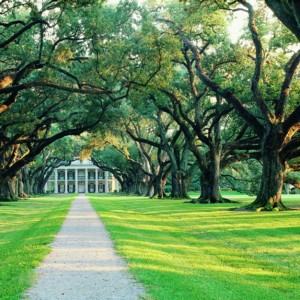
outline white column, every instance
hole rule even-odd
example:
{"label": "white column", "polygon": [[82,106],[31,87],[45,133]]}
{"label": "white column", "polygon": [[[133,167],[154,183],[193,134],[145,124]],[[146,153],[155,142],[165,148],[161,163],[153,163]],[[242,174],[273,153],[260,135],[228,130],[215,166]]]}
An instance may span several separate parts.
{"label": "white column", "polygon": [[46,193],[48,189],[48,181],[47,181],[43,188],[43,192]]}
{"label": "white column", "polygon": [[67,175],[68,173],[66,168],[65,171],[65,193],[68,193],[68,179]]}
{"label": "white column", "polygon": [[113,193],[116,189],[116,185],[115,182],[116,182],[113,176],[112,176],[111,180],[112,186],[111,184],[112,188]]}
{"label": "white column", "polygon": [[88,193],[88,169],[85,169],[85,193]]}
{"label": "white column", "polygon": [[116,191],[119,192],[119,181],[116,179],[114,179],[116,184]]}
{"label": "white column", "polygon": [[58,192],[58,174],[57,169],[54,170],[55,178],[55,186],[54,193],[57,194]]}
{"label": "white column", "polygon": [[78,170],[76,167],[75,172],[75,193],[78,193]]}
{"label": "white column", "polygon": [[98,193],[98,169],[96,169],[95,172],[95,193]]}
{"label": "white column", "polygon": [[109,192],[108,181],[108,171],[105,171],[105,193],[108,193]]}

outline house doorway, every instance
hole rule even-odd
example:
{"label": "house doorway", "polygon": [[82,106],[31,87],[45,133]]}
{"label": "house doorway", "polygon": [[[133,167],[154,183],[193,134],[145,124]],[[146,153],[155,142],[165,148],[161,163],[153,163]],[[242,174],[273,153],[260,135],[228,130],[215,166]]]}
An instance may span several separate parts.
{"label": "house doorway", "polygon": [[83,182],[79,182],[78,188],[78,192],[81,193],[85,193],[85,183]]}

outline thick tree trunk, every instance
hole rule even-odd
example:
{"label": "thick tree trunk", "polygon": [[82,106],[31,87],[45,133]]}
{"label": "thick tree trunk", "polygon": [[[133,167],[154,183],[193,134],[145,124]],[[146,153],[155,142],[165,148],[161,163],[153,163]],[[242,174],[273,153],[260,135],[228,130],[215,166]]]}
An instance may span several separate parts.
{"label": "thick tree trunk", "polygon": [[201,193],[200,197],[196,200],[191,201],[194,203],[222,203],[233,202],[228,199],[222,197],[221,195],[219,183],[220,175],[220,155],[214,151],[211,151],[210,156],[210,162],[207,169],[202,171],[200,186],[201,186]]}
{"label": "thick tree trunk", "polygon": [[140,195],[140,182],[135,178],[128,177],[130,178],[126,178],[121,184],[121,188],[122,187],[121,191],[126,193],[129,194],[133,194]]}
{"label": "thick tree trunk", "polygon": [[144,177],[144,175],[139,168],[132,168],[128,175],[129,175],[129,187],[130,193],[132,193],[136,195],[143,195],[145,192],[145,185],[143,181]]}
{"label": "thick tree trunk", "polygon": [[154,178],[152,183],[153,185],[153,193],[151,197],[152,198],[156,198],[161,199],[166,197],[166,194],[164,190],[165,182],[162,178],[162,174],[160,174]]}
{"label": "thick tree trunk", "polygon": [[214,177],[217,175],[215,174],[210,175],[209,172],[202,175],[200,180],[201,180],[200,184],[201,188],[201,194],[199,198],[191,202],[196,203],[201,203],[205,204],[210,203],[226,203],[235,202],[225,198],[223,198],[220,192],[220,189],[218,181],[214,180]]}
{"label": "thick tree trunk", "polygon": [[38,187],[36,182],[34,180],[34,182],[32,186],[32,193],[35,195],[39,194],[38,193]]}
{"label": "thick tree trunk", "polygon": [[142,181],[141,184],[142,189],[141,190],[142,193],[141,194],[146,197],[151,197],[153,194],[153,187],[152,180],[151,176],[145,176]]}
{"label": "thick tree trunk", "polygon": [[289,209],[282,203],[281,195],[282,196],[283,181],[285,173],[285,165],[280,159],[279,153],[278,149],[267,146],[263,153],[262,157],[263,167],[260,188],[259,192],[255,201],[249,205],[244,208],[259,211],[264,210],[268,211],[275,210],[285,210]]}
{"label": "thick tree trunk", "polygon": [[125,178],[121,183],[121,192],[123,193],[127,193],[128,195],[131,191],[131,183],[129,179]]}
{"label": "thick tree trunk", "polygon": [[26,167],[21,170],[22,174],[23,189],[25,193],[29,195],[32,194],[33,194],[32,187],[33,183],[32,176],[30,176],[30,175],[27,168]]}
{"label": "thick tree trunk", "polygon": [[24,191],[24,186],[22,172],[19,172],[18,175],[18,197],[23,198],[27,198],[28,196]]}
{"label": "thick tree trunk", "polygon": [[170,198],[185,199],[189,199],[188,192],[188,185],[186,181],[186,179],[183,172],[181,171],[173,171],[171,175],[172,175],[172,188],[170,196]]}
{"label": "thick tree trunk", "polygon": [[39,176],[35,176],[33,182],[34,182],[33,185],[32,190],[34,194],[43,194],[44,192],[44,187],[46,183],[43,178],[44,177]]}
{"label": "thick tree trunk", "polygon": [[259,211],[263,210],[267,211],[276,210],[287,210],[288,208],[283,204],[281,199],[285,173],[286,173],[286,163],[280,156],[280,149],[282,145],[284,138],[281,134],[282,130],[281,125],[274,125],[268,129],[263,140],[262,147],[262,164],[263,162],[262,174],[259,192],[255,201],[249,205],[244,208],[246,209]]}
{"label": "thick tree trunk", "polygon": [[0,180],[0,201],[12,201],[11,196],[9,188],[7,181]]}
{"label": "thick tree trunk", "polygon": [[151,197],[155,194],[155,190],[152,182],[153,181],[149,182],[147,189],[147,191],[145,195],[147,197]]}
{"label": "thick tree trunk", "polygon": [[210,166],[209,183],[210,181],[210,190],[209,188],[210,193],[209,198],[211,203],[224,202],[220,192],[219,182],[220,174],[220,154],[212,153],[211,156],[212,156]]}
{"label": "thick tree trunk", "polygon": [[14,177],[10,179],[0,179],[0,200],[3,201],[14,201],[18,200],[18,182],[16,177]]}
{"label": "thick tree trunk", "polygon": [[274,13],[278,19],[296,35],[299,40],[300,40],[300,5],[299,0],[291,0],[287,1],[281,0],[265,0],[266,3]]}
{"label": "thick tree trunk", "polygon": [[216,178],[216,174],[212,174],[209,172],[205,172],[205,173],[201,175],[201,183],[200,181],[201,187],[201,194],[198,200],[199,203],[220,203],[224,202],[224,200],[221,195],[219,186],[218,181],[219,180],[215,180]]}
{"label": "thick tree trunk", "polygon": [[33,194],[33,191],[32,182],[27,180],[24,182],[24,189],[25,193],[29,195]]}
{"label": "thick tree trunk", "polygon": [[133,186],[132,184],[132,189],[131,193],[135,195],[141,195],[140,186],[137,182],[134,182]]}
{"label": "thick tree trunk", "polygon": [[137,184],[138,188],[137,189],[137,194],[142,196],[143,194],[143,196],[147,195],[149,188],[148,184],[149,185],[147,182],[138,181]]}

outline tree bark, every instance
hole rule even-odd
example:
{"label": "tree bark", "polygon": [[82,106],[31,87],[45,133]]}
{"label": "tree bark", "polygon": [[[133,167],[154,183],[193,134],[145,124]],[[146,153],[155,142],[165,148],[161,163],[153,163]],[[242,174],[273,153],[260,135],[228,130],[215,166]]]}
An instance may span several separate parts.
{"label": "tree bark", "polygon": [[171,174],[172,178],[172,188],[170,196],[170,198],[181,199],[189,199],[188,192],[188,183],[187,183],[185,174],[181,171],[175,170],[173,170]]}
{"label": "tree bark", "polygon": [[300,4],[298,0],[288,0],[290,1],[282,0],[265,0],[266,3],[276,16],[290,31],[294,33],[299,40],[300,40]]}
{"label": "tree bark", "polygon": [[162,199],[166,197],[166,194],[164,190],[165,182],[162,178],[163,177],[161,173],[154,177],[152,182],[153,190],[153,196],[152,194],[151,198],[155,198]]}
{"label": "tree bark", "polygon": [[202,174],[200,179],[201,193],[200,197],[195,201],[193,202],[198,203],[221,203],[234,202],[230,200],[222,197],[220,190],[219,182],[220,176],[220,155],[219,155],[215,153],[211,153],[211,159],[207,169],[206,170],[202,170]]}
{"label": "tree bark", "polygon": [[7,181],[1,180],[0,181],[0,201],[9,201],[13,200],[11,198],[10,190],[9,192],[9,187]]}
{"label": "tree bark", "polygon": [[278,133],[279,128],[275,127],[269,130],[263,141],[262,146],[262,165],[263,163],[262,175],[259,192],[254,202],[244,208],[258,211],[285,210],[289,209],[283,204],[281,199],[284,180],[285,175],[286,171],[286,162],[281,159],[280,154],[280,150],[282,143],[281,135]]}
{"label": "tree bark", "polygon": [[8,179],[0,179],[0,200],[3,201],[17,201],[18,199],[18,193],[17,178],[15,177]]}
{"label": "tree bark", "polygon": [[131,183],[129,179],[127,178],[123,179],[120,183],[121,183],[121,192],[124,193],[128,194],[130,193],[130,189]]}
{"label": "tree bark", "polygon": [[205,172],[205,173],[201,175],[201,183],[200,181],[201,187],[201,194],[199,198],[198,198],[196,202],[203,203],[221,203],[225,202],[222,197],[220,191],[218,180],[214,180],[216,179],[216,174],[212,174],[209,172]]}
{"label": "tree bark", "polygon": [[19,172],[17,176],[18,180],[18,193],[17,191],[18,197],[23,198],[27,198],[28,196],[24,191],[24,186],[22,172]]}

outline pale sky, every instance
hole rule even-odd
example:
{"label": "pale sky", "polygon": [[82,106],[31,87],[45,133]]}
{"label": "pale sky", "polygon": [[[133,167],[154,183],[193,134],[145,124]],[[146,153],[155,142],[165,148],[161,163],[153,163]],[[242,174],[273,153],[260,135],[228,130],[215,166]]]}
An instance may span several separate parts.
{"label": "pale sky", "polygon": [[[242,34],[242,30],[243,28],[246,24],[246,13],[242,12],[235,12],[234,15],[233,21],[231,22],[229,27],[228,30],[229,36],[232,42],[236,43],[239,39]],[[119,0],[107,0],[106,3],[109,4],[116,4],[121,1]],[[142,3],[146,1],[147,0],[136,0],[140,3]],[[249,1],[254,5],[255,5],[255,1]]]}

